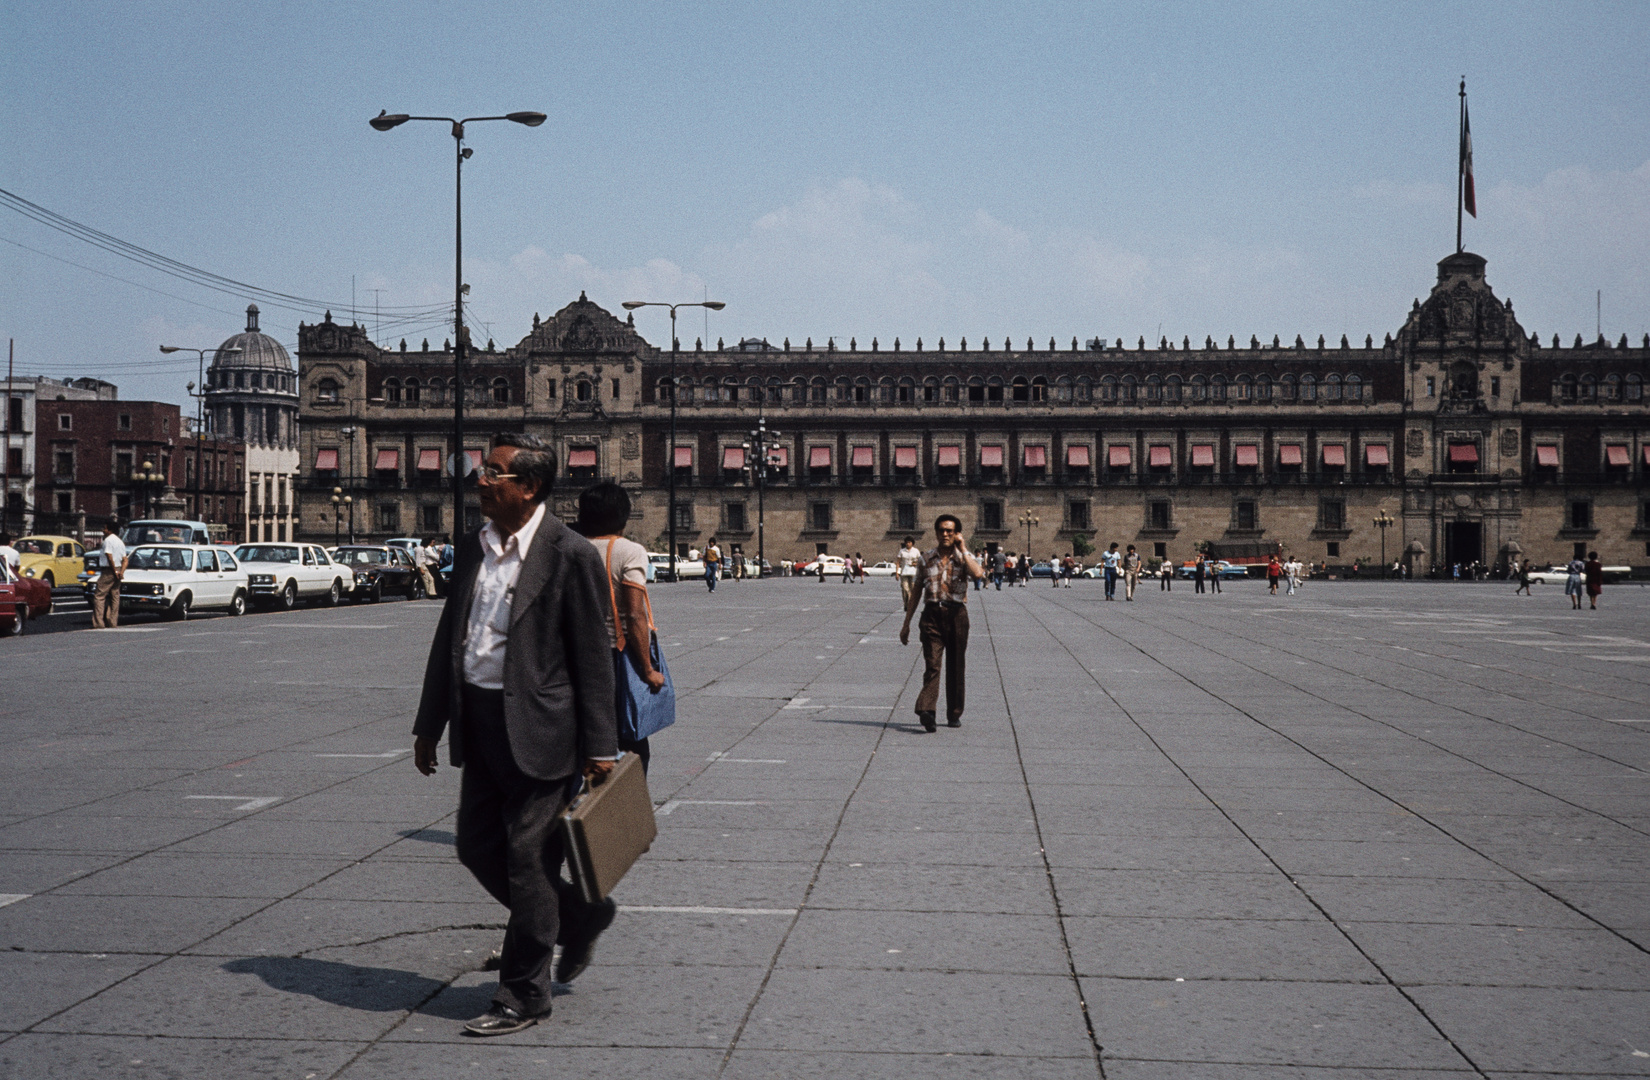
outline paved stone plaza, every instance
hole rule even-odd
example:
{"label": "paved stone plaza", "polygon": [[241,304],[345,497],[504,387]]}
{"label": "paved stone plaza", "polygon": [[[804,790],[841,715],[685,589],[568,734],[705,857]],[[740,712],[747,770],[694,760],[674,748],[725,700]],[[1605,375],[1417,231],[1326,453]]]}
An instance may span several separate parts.
{"label": "paved stone plaza", "polygon": [[411,715],[437,603],[402,603],[31,636],[2,643],[6,755],[0,766],[0,1061],[4,1077],[781,1077],[1204,1078],[1650,1075],[1650,592],[1611,587],[1600,612],[1572,612],[1555,586],[1515,599],[1509,585],[1313,583],[1291,598],[1246,581],[1215,597],[1145,589],[1139,602],[1102,603],[1099,582],[974,593],[969,708],[961,730],[922,734],[910,712],[921,674],[917,647],[901,648],[895,586],[775,581],[655,587],[656,608],[682,699],[681,720],[654,743],[660,839],[616,893],[623,912],[550,1021],[513,1038],[463,1039],[458,1023],[486,1009],[492,979],[477,968],[498,939],[503,915],[452,857],[456,771],[421,779],[409,761]]}

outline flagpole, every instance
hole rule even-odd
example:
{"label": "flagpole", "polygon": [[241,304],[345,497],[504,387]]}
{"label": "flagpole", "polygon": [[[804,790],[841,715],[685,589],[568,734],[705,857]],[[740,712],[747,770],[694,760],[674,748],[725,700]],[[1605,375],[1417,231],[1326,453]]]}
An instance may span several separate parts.
{"label": "flagpole", "polygon": [[1457,254],[1463,252],[1463,218],[1465,166],[1465,82],[1463,77],[1460,84],[1460,113],[1458,139],[1458,172],[1457,229]]}

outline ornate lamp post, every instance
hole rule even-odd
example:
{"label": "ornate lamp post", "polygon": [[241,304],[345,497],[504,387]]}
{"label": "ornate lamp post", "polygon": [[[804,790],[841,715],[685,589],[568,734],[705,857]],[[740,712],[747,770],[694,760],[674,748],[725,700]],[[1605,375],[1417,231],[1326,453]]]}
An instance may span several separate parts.
{"label": "ornate lamp post", "polygon": [[749,465],[755,476],[758,494],[758,552],[759,578],[765,562],[765,477],[770,465],[773,450],[783,445],[781,432],[767,429],[765,416],[759,416],[758,426],[749,433],[749,440],[743,444],[748,454],[752,455]]}
{"label": "ornate lamp post", "polygon": [[1032,546],[1032,529],[1040,524],[1040,519],[1028,509],[1018,518],[1018,523],[1026,528],[1027,533],[1026,556],[1030,557]]}
{"label": "ornate lamp post", "polygon": [[697,306],[720,312],[726,306],[724,302],[707,300],[698,302],[685,302],[673,304],[664,302],[634,301],[623,302],[622,306],[630,311],[649,306],[667,307],[670,313],[672,342],[670,368],[670,425],[666,458],[669,508],[668,532],[670,578],[673,582],[677,580],[676,563],[677,554],[676,539],[676,472],[674,460],[676,432],[677,389],[676,364],[679,353],[679,341],[676,331],[677,310],[681,307]]}
{"label": "ornate lamp post", "polygon": [[334,509],[334,548],[338,545],[340,519],[344,511],[341,507],[347,508],[351,519],[351,540],[353,544],[353,500],[351,496],[344,495],[341,487],[334,487],[330,501]]}
{"label": "ornate lamp post", "polygon": [[[162,354],[170,354],[179,351],[195,351],[198,355],[198,382],[187,384],[190,392],[197,400],[196,445],[194,487],[194,511],[198,520],[206,520],[202,508],[202,446],[204,437],[203,406],[205,393],[204,376],[204,352],[213,350],[161,345],[159,349]],[[238,346],[215,350],[219,356],[243,352]]]}
{"label": "ornate lamp post", "polygon": [[546,115],[540,112],[522,111],[499,116],[474,117],[460,120],[450,118],[389,114],[382,112],[368,122],[375,130],[386,132],[409,121],[436,121],[450,124],[456,152],[455,221],[454,375],[453,460],[461,466],[452,470],[453,537],[461,535],[464,528],[464,478],[469,466],[469,458],[465,453],[463,420],[464,360],[468,339],[468,331],[464,324],[463,303],[467,288],[462,279],[462,165],[474,152],[463,145],[466,125],[474,122],[506,120],[534,128],[544,123]]}
{"label": "ornate lamp post", "polygon": [[1396,520],[1383,509],[1374,518],[1372,522],[1374,526],[1380,530],[1381,548],[1381,562],[1383,573],[1387,572],[1385,565],[1385,539],[1387,529],[1396,523]]}
{"label": "ornate lamp post", "polygon": [[152,516],[153,502],[156,491],[164,488],[168,478],[155,470],[154,464],[147,460],[141,464],[139,473],[134,477],[143,492],[145,511],[145,517]]}

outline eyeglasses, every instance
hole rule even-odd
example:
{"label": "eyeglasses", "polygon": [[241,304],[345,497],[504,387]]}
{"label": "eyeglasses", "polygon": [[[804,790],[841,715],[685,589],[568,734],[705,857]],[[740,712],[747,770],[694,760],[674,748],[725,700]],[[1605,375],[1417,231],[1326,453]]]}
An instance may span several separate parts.
{"label": "eyeglasses", "polygon": [[480,479],[493,483],[507,479],[515,479],[519,474],[501,472],[495,465],[485,464],[480,469]]}

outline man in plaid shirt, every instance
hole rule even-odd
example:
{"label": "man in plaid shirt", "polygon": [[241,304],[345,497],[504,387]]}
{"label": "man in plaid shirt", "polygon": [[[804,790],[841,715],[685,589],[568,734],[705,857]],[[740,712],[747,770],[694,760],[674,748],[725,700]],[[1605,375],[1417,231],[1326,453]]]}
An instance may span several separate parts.
{"label": "man in plaid shirt", "polygon": [[961,534],[961,522],[955,515],[945,514],[936,519],[935,530],[938,544],[922,554],[917,570],[921,588],[911,590],[899,639],[903,646],[909,643],[910,624],[920,599],[924,608],[918,627],[925,660],[924,681],[914,709],[925,731],[936,732],[936,716],[942,660],[945,674],[948,727],[959,727],[964,707],[965,657],[969,628],[966,605],[969,581],[984,579],[984,569],[967,549]]}

